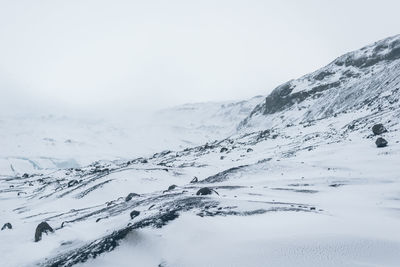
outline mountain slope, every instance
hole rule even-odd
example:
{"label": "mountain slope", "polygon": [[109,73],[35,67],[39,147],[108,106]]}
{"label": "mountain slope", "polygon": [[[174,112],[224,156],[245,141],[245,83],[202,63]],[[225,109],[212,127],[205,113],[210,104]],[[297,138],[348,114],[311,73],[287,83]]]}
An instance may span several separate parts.
{"label": "mountain slope", "polygon": [[398,98],[400,87],[400,60],[400,34],[380,41],[356,51],[343,55],[321,69],[295,80],[291,80],[273,90],[263,103],[259,104],[246,119],[240,123],[239,128],[254,128],[258,129],[278,126],[284,124],[304,123],[317,120],[347,112],[366,110],[372,113],[388,112],[398,110],[399,105]]}

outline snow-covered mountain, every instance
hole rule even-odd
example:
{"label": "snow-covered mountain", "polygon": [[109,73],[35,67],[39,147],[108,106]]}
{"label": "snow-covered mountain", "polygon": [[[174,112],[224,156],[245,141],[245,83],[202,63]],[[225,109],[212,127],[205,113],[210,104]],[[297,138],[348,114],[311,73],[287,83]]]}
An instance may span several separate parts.
{"label": "snow-covered mountain", "polygon": [[56,115],[36,115],[2,116],[0,120],[0,145],[2,149],[0,153],[0,173],[10,175],[21,175],[27,172],[36,172],[44,169],[55,170],[62,168],[75,168],[87,165],[99,159],[116,160],[128,160],[134,157],[147,156],[166,149],[183,149],[188,146],[194,146],[225,137],[234,132],[238,122],[244,119],[256,105],[262,101],[262,97],[258,96],[248,100],[235,102],[234,101],[188,104],[162,110],[154,113],[124,114],[114,120],[103,118],[99,119]]}
{"label": "snow-covered mountain", "polygon": [[265,100],[254,109],[246,119],[241,122],[239,128],[264,129],[262,128],[278,127],[282,124],[303,124],[349,112],[362,112],[373,113],[377,115],[393,111],[397,113],[399,105],[398,99],[400,78],[399,74],[400,42],[400,36],[398,35],[380,41],[356,51],[348,53],[338,58],[328,65],[314,72],[297,79],[289,81],[276,88]]}
{"label": "snow-covered mountain", "polygon": [[[171,149],[127,160],[97,161],[87,166],[55,170],[43,169],[21,175],[2,175],[0,182],[0,217],[5,228],[0,233],[1,266],[284,266],[397,266],[400,261],[400,235],[398,228],[400,221],[400,125],[399,107],[400,91],[400,36],[395,36],[340,57],[326,67],[280,86],[264,99],[256,98],[248,102],[225,105],[190,105],[159,113],[159,119],[167,121],[174,119],[181,122],[172,135],[194,133],[185,148]],[[204,133],[209,134],[207,143],[196,144]]]}

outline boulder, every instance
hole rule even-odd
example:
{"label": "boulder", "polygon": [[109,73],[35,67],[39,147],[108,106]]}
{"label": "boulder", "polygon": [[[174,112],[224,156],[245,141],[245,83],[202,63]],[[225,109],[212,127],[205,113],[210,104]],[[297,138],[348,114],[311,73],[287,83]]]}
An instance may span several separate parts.
{"label": "boulder", "polygon": [[178,186],[174,184],[174,185],[169,186],[167,190],[168,191],[174,190],[174,189]]}
{"label": "boulder", "polygon": [[226,152],[229,150],[225,147],[223,147],[220,149],[220,153]]}
{"label": "boulder", "polygon": [[12,227],[11,223],[7,222],[8,223],[5,223],[1,229],[2,230],[8,229],[12,229]]}
{"label": "boulder", "polygon": [[126,202],[130,201],[133,197],[138,197],[141,195],[134,193],[129,193],[127,197],[125,199]]}
{"label": "boulder", "polygon": [[386,147],[388,143],[384,138],[381,137],[377,138],[377,139],[375,143],[378,148],[385,147]]}
{"label": "boulder", "polygon": [[37,227],[35,233],[35,242],[37,242],[41,240],[42,238],[42,234],[44,233],[48,234],[48,232],[54,232],[53,228],[46,222],[41,222]]}
{"label": "boulder", "polygon": [[377,124],[372,127],[372,131],[374,134],[375,135],[379,135],[388,131],[387,130],[383,125],[384,124]]}
{"label": "boulder", "polygon": [[198,178],[196,177],[194,177],[191,181],[190,183],[197,183],[198,182]]}
{"label": "boulder", "polygon": [[68,187],[71,187],[79,183],[78,180],[72,180],[68,182]]}
{"label": "boulder", "polygon": [[130,218],[132,219],[138,216],[139,216],[140,212],[136,210],[133,210],[130,214]]}
{"label": "boulder", "polygon": [[217,195],[218,194],[215,190],[211,189],[208,187],[204,187],[200,189],[199,189],[196,194],[197,195],[209,195],[213,193],[214,191]]}

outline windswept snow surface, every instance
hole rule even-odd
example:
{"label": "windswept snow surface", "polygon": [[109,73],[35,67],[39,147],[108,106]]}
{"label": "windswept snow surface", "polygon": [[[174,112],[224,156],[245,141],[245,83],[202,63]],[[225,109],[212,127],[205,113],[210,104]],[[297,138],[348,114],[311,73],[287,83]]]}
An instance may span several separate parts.
{"label": "windswept snow surface", "polygon": [[[216,124],[210,119],[191,126],[189,132],[197,134],[204,128],[226,136],[208,140],[200,145],[194,144],[126,160],[98,161],[83,167],[56,169],[38,169],[25,175],[17,174],[5,174],[0,177],[0,216],[2,224],[10,222],[14,228],[0,231],[0,266],[264,266],[400,266],[400,154],[399,59],[386,56],[395,54],[399,37],[392,37],[347,55],[357,68],[370,68],[370,76],[354,76],[345,83],[353,86],[331,86],[322,93],[315,91],[285,99],[292,94],[271,94],[249,114],[238,119],[239,131],[231,132],[235,124]],[[387,147],[377,148],[371,127],[381,122],[388,131],[379,135],[388,141]],[[53,228],[55,233],[43,234],[41,242],[34,242],[35,227],[45,220]],[[364,50],[373,51],[379,60],[371,62],[365,59],[359,64],[353,59]],[[338,102],[325,94],[343,96],[349,89],[354,93]],[[191,124],[189,114],[175,116],[182,121],[183,128]],[[267,106],[272,96],[278,103],[275,107]],[[306,113],[296,112],[300,101]],[[212,194],[198,195],[199,189]],[[328,105],[334,112],[326,113]],[[214,125],[226,127],[224,131]],[[363,94],[355,94],[358,88]]]}

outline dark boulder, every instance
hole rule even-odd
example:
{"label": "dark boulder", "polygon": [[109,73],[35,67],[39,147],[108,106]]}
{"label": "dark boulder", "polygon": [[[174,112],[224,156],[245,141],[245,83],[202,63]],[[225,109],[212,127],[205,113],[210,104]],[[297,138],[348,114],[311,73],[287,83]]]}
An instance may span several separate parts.
{"label": "dark boulder", "polygon": [[130,201],[133,197],[138,197],[141,195],[134,193],[129,193],[127,197],[125,199],[126,202]]}
{"label": "dark boulder", "polygon": [[68,187],[71,187],[79,183],[78,180],[72,180],[68,182]]}
{"label": "dark boulder", "polygon": [[253,149],[252,148],[248,148],[247,151],[248,153],[253,151]]}
{"label": "dark boulder", "polygon": [[54,232],[53,228],[46,222],[41,222],[37,227],[35,233],[35,242],[37,242],[41,240],[42,238],[42,234],[44,233],[48,234],[48,232]]}
{"label": "dark boulder", "polygon": [[200,189],[199,189],[196,194],[197,195],[209,195],[213,193],[214,191],[217,195],[218,193],[216,191],[207,187],[205,187]]}
{"label": "dark boulder", "polygon": [[196,177],[194,177],[191,181],[190,183],[197,183],[198,182],[198,178]]}
{"label": "dark boulder", "polygon": [[372,131],[374,134],[375,135],[379,135],[388,131],[387,130],[383,125],[384,124],[377,124],[372,127]]}
{"label": "dark boulder", "polygon": [[130,214],[130,218],[132,219],[138,216],[139,216],[140,212],[136,210],[133,210]]}
{"label": "dark boulder", "polygon": [[2,230],[8,229],[12,229],[12,227],[11,223],[7,222],[8,223],[5,223],[1,229]]}
{"label": "dark boulder", "polygon": [[380,137],[376,140],[376,141],[375,143],[378,148],[385,147],[386,147],[388,143],[384,138]]}
{"label": "dark boulder", "polygon": [[174,185],[169,186],[167,190],[168,191],[174,190],[176,187],[177,189],[177,185],[174,184]]}
{"label": "dark boulder", "polygon": [[25,173],[21,176],[24,178],[29,178],[29,174]]}
{"label": "dark boulder", "polygon": [[226,152],[229,150],[225,147],[223,147],[220,149],[220,153]]}

